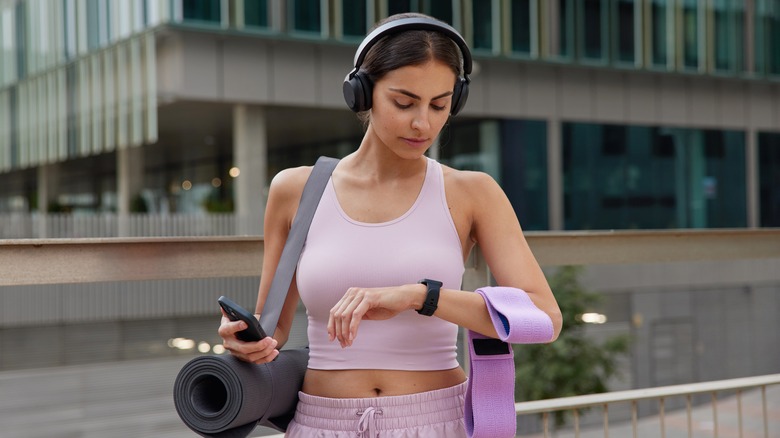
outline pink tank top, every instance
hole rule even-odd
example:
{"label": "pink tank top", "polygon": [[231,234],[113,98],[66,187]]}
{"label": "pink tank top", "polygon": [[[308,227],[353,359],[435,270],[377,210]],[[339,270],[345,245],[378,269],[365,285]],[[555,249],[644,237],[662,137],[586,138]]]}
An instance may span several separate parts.
{"label": "pink tank top", "polygon": [[443,281],[443,288],[460,289],[464,271],[461,244],[446,202],[441,164],[428,158],[427,171],[421,191],[412,207],[400,217],[384,223],[364,223],[353,220],[341,209],[331,180],[326,188],[313,219],[297,269],[297,285],[308,315],[309,368],[328,370],[355,369],[430,370],[452,369],[458,365],[456,357],[457,326],[436,317],[423,316],[412,310],[404,311],[392,319],[381,321],[362,320],[353,346],[342,349],[338,341],[329,342],[326,327],[330,310],[350,287],[383,287],[417,283],[423,277]]}

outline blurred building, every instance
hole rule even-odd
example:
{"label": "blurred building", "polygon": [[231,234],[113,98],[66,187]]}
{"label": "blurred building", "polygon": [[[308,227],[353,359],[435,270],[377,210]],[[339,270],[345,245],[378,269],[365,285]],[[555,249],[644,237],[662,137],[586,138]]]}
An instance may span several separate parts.
{"label": "blurred building", "polygon": [[[67,237],[34,226],[29,236],[9,232],[14,217],[40,221],[57,212],[117,220],[110,235],[139,235],[121,223],[142,216],[227,212],[237,219],[234,234],[260,234],[268,180],[283,167],[312,164],[318,155],[343,156],[358,147],[363,128],[343,102],[340,84],[351,67],[355,49],[375,21],[399,11],[419,11],[438,17],[460,30],[472,48],[476,65],[466,109],[449,123],[431,154],[452,167],[485,171],[501,182],[526,230],[559,230],[780,227],[780,0],[369,0],[0,0],[0,221],[0,237]],[[591,285],[613,289],[612,308],[627,328],[638,311],[647,312],[641,334],[657,340],[636,353],[635,384],[670,383],[716,376],[703,368],[735,352],[726,345],[700,358],[701,333],[711,333],[713,346],[724,339],[717,330],[747,330],[757,335],[750,346],[734,338],[734,348],[748,348],[752,363],[727,370],[725,377],[779,368],[780,358],[760,356],[766,346],[777,345],[779,328],[768,316],[755,320],[751,309],[780,309],[780,282],[773,264],[723,270],[714,265],[690,269],[691,275],[711,275],[707,284],[658,278],[634,289],[627,280],[635,273],[617,269],[608,273],[626,281],[590,277]],[[169,314],[197,316],[215,308],[210,294],[205,292],[201,301],[185,310],[162,307],[142,312],[142,304],[124,301],[113,317],[124,320],[163,318]],[[717,318],[731,307],[743,313],[730,328],[713,328]],[[5,315],[5,326],[21,327],[33,320],[18,313]],[[5,293],[6,309],[31,295],[27,290]],[[663,361],[685,351],[682,369]],[[89,320],[74,303],[71,323]],[[748,290],[754,297],[740,304],[729,298]],[[670,294],[678,305],[664,308]],[[48,321],[69,323],[62,315]]]}

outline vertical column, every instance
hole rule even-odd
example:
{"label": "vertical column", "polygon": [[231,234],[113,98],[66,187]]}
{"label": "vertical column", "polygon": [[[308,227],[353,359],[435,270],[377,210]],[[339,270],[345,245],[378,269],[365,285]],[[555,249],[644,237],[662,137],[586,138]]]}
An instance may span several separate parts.
{"label": "vertical column", "polygon": [[500,127],[498,121],[482,121],[479,126],[480,155],[485,158],[480,164],[484,166],[482,170],[492,176],[497,182],[501,183],[501,146]]}
{"label": "vertical column", "polygon": [[239,169],[239,173],[235,180],[235,211],[237,222],[236,233],[244,235],[261,235],[263,231],[263,224],[268,185],[267,166],[268,147],[266,118],[264,108],[258,106],[236,105],[233,110],[233,136],[234,166]]}
{"label": "vertical column", "polygon": [[562,137],[561,135],[562,127],[560,119],[556,116],[553,116],[547,120],[547,164],[548,186],[549,231],[563,230],[564,226],[563,213],[563,199],[564,193],[562,169]]}
{"label": "vertical column", "polygon": [[118,237],[126,237],[131,235],[130,218],[133,202],[135,197],[139,196],[143,185],[144,166],[143,149],[140,147],[123,147],[116,150],[117,186]]}
{"label": "vertical column", "polygon": [[38,223],[37,238],[60,237],[55,235],[50,236],[48,222],[49,224],[48,209],[49,204],[57,198],[57,189],[59,182],[59,164],[55,163],[54,164],[42,165],[37,167],[37,185],[38,211],[40,219]]}
{"label": "vertical column", "polygon": [[750,126],[745,130],[746,140],[746,174],[747,182],[746,186],[747,214],[747,225],[750,229],[759,227],[760,215],[759,188],[759,173],[758,166],[759,164],[757,140],[758,134],[754,127]]}
{"label": "vertical column", "polygon": [[743,66],[736,65],[737,72],[744,71],[750,73],[754,73],[755,59],[755,0],[745,0],[744,3],[743,19],[744,21],[743,26],[744,44],[742,48],[737,48],[737,50],[743,49],[744,53]]}

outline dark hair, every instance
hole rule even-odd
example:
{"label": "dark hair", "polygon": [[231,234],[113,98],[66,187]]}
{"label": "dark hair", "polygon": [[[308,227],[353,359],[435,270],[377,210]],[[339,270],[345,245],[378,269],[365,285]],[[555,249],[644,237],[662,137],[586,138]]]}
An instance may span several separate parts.
{"label": "dark hair", "polygon": [[[391,71],[404,67],[421,65],[431,60],[437,60],[450,67],[457,77],[462,75],[462,59],[460,50],[455,42],[441,32],[422,30],[410,30],[385,36],[369,49],[360,67],[367,75],[371,82],[375,83]],[[419,13],[399,13],[386,18],[373,26],[372,30],[386,23],[405,18],[435,18]],[[369,119],[369,110],[358,114],[359,118],[367,125]]]}

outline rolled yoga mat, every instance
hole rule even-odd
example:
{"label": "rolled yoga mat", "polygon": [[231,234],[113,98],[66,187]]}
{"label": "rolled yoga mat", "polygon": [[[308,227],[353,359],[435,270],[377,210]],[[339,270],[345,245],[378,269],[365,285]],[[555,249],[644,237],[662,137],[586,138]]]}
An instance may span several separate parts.
{"label": "rolled yoga mat", "polygon": [[273,362],[259,365],[244,362],[230,355],[196,357],[183,366],[176,378],[174,385],[174,401],[177,412],[186,425],[200,436],[222,438],[246,438],[258,424],[284,431],[291,418],[298,400],[298,391],[302,385],[308,357],[308,349],[292,349],[282,351]]}

